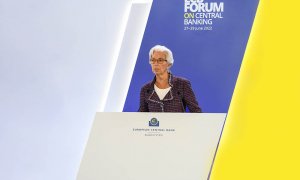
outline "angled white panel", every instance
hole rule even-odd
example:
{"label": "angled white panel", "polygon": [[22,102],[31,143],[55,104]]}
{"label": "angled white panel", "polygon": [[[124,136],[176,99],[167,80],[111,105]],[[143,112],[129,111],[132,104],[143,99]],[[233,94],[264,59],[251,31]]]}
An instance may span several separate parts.
{"label": "angled white panel", "polygon": [[108,92],[107,96],[105,100],[105,105],[103,111],[108,112],[121,112],[123,108],[126,98],[134,68],[140,47],[151,6],[152,1],[143,3],[134,3],[132,4],[125,33],[123,39],[122,43],[115,68],[113,72],[111,83],[108,87]]}
{"label": "angled white panel", "polygon": [[5,0],[0,3],[0,127],[0,180],[74,180],[76,175],[98,104],[103,98],[107,75],[111,66],[111,58],[116,49],[115,42],[124,39],[119,34],[123,22],[123,18],[130,8],[133,0],[120,0],[104,1],[100,0],[80,1],[69,1],[53,0],[49,1],[29,0]]}

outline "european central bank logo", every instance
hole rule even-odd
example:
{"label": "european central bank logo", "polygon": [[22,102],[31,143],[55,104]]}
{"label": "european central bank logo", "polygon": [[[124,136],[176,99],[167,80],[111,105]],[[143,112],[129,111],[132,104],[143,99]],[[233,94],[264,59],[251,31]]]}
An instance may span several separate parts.
{"label": "european central bank logo", "polygon": [[149,122],[149,126],[157,126],[158,128],[159,124],[159,120],[158,122],[157,118],[152,118]]}

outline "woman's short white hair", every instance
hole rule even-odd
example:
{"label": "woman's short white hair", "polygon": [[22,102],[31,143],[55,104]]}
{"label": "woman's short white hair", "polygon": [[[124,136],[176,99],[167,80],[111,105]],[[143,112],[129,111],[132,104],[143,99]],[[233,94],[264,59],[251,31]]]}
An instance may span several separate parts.
{"label": "woman's short white hair", "polygon": [[169,64],[173,65],[174,61],[173,56],[171,50],[164,46],[160,45],[156,45],[150,49],[149,54],[149,61],[150,63],[150,59],[151,59],[154,52],[156,51],[161,52],[165,52],[166,54],[166,59]]}

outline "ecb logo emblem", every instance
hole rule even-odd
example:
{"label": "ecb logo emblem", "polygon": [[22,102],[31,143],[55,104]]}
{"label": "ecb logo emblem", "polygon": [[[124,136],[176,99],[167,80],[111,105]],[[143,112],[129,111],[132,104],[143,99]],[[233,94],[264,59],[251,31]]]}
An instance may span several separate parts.
{"label": "ecb logo emblem", "polygon": [[158,127],[159,126],[159,122],[156,118],[152,118],[149,122],[149,126],[157,126]]}

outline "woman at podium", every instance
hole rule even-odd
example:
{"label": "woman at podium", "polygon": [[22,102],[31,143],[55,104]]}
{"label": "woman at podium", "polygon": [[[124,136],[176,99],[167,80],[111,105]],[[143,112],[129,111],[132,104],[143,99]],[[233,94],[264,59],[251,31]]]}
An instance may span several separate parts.
{"label": "woman at podium", "polygon": [[141,88],[140,95],[140,101],[139,112],[186,112],[188,107],[189,112],[195,112],[200,113],[201,109],[199,106],[194,93],[192,89],[191,84],[187,79],[175,76],[169,71],[174,62],[173,56],[171,50],[164,46],[157,45],[150,49],[149,56],[149,63],[155,76],[152,81],[146,84]]}

